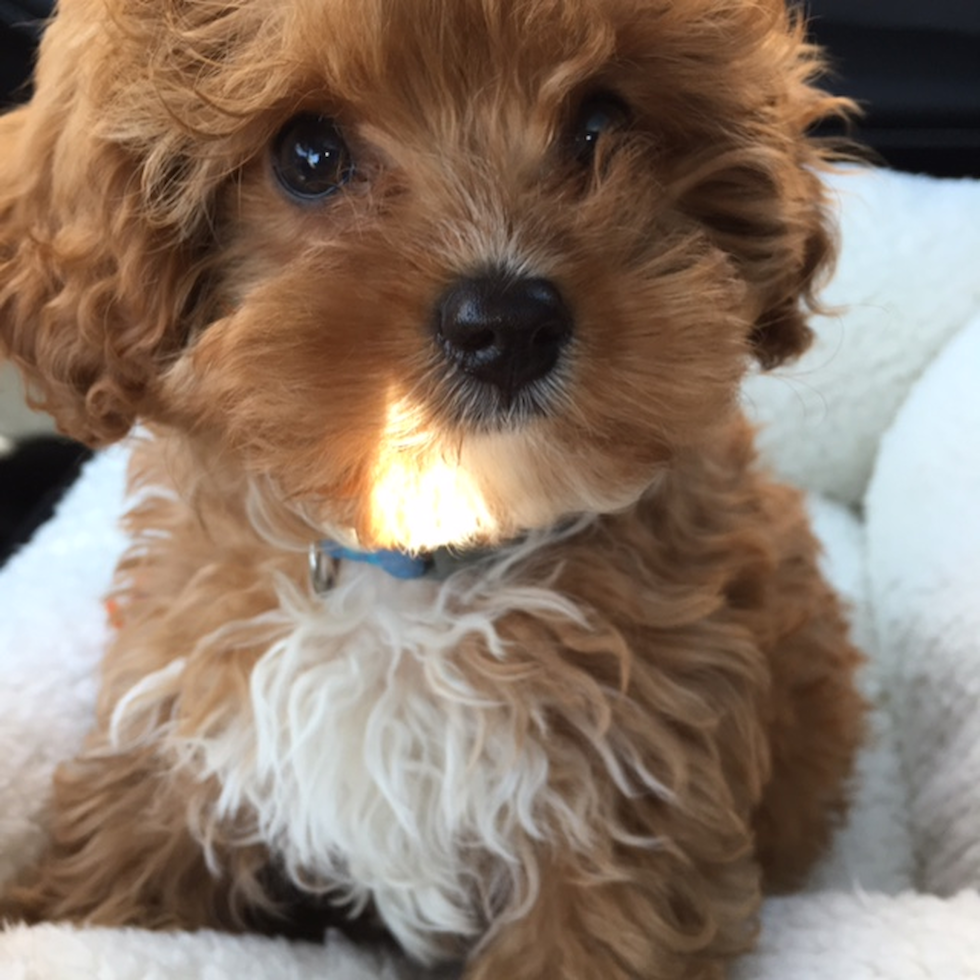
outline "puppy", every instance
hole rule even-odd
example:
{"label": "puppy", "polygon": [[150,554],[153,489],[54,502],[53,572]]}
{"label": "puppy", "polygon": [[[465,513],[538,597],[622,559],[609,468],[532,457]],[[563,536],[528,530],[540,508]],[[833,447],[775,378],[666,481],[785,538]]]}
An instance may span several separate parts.
{"label": "puppy", "polygon": [[43,42],[32,103],[0,120],[0,339],[62,430],[97,446],[142,425],[132,464],[131,546],[118,569],[96,726],[82,753],[58,771],[50,812],[50,850],[5,896],[6,916],[171,928],[272,928],[298,908],[370,913],[418,961],[464,960],[467,980],[714,978],[754,939],[761,888],[799,883],[840,815],[863,716],[841,607],[821,577],[799,497],[761,472],[738,403],[739,382],[753,358],[770,368],[805,349],[814,290],[833,253],[812,125],[843,107],[811,84],[820,62],[780,0],[64,0]]}

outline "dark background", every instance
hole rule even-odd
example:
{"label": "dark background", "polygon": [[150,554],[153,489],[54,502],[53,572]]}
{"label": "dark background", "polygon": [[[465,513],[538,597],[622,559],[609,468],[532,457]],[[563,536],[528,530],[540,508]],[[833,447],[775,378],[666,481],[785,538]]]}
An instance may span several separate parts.
{"label": "dark background", "polygon": [[875,149],[882,162],[899,169],[945,176],[980,176],[980,2],[976,0],[809,0],[805,5],[809,11],[812,37],[827,50],[833,70],[828,88],[858,100],[866,113],[856,132],[857,139]]}
{"label": "dark background", "polygon": [[[980,0],[795,0],[807,9],[813,38],[827,50],[834,71],[826,84],[831,90],[858,100],[865,113],[851,135],[871,149],[874,161],[894,168],[943,176],[980,176]],[[44,439],[22,445],[12,456],[0,460],[0,562],[47,517],[62,488],[71,482],[85,453],[80,447],[64,441]],[[43,19],[51,9],[50,0],[0,0],[0,104],[9,105],[29,94],[28,79]]]}
{"label": "dark background", "polygon": [[52,6],[47,0],[0,0],[0,97],[8,104],[17,95],[29,73],[33,58],[34,47],[40,33],[40,26]]}

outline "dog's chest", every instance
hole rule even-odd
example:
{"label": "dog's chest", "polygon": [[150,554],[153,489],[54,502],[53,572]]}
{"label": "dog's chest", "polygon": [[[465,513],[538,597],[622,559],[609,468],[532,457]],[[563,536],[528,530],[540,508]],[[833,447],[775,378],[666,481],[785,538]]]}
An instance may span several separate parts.
{"label": "dog's chest", "polygon": [[[280,858],[293,881],[328,886],[339,898],[359,902],[372,899],[390,929],[410,951],[424,958],[433,954],[436,934],[477,937],[504,905],[527,898],[522,843],[547,835],[548,811],[567,808],[552,795],[544,736],[517,719],[505,700],[475,686],[460,666],[460,650],[475,642],[506,657],[496,630],[500,597],[461,610],[444,586],[426,581],[400,584],[375,568],[350,567],[333,592],[322,600],[283,595],[281,615],[286,628],[252,670],[248,711],[197,745],[195,755],[206,775],[216,776],[222,788],[214,820],[254,812],[259,837]],[[527,590],[526,607],[540,601],[539,590]],[[516,588],[505,602],[520,605],[523,593]]]}

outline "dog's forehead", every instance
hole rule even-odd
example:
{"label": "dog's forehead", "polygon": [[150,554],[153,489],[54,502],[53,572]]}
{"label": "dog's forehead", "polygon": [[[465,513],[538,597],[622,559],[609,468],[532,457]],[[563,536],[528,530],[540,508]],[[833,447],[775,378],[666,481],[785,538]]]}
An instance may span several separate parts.
{"label": "dog's forehead", "polygon": [[288,2],[278,8],[292,27],[300,30],[311,48],[367,65],[407,59],[424,59],[424,66],[433,71],[445,68],[458,72],[493,65],[498,67],[515,57],[525,61],[536,57],[548,60],[560,59],[581,49],[625,11],[622,0],[319,0],[301,0],[293,11]]}
{"label": "dog's forehead", "polygon": [[455,99],[479,100],[480,96],[507,89],[530,94],[550,82],[561,88],[560,74],[568,75],[567,83],[598,68],[614,47],[616,15],[622,16],[620,0],[327,0],[306,3],[286,19],[290,48],[312,76],[321,74],[331,91],[345,102],[364,104],[382,97],[388,101],[400,94],[407,101],[445,104]]}

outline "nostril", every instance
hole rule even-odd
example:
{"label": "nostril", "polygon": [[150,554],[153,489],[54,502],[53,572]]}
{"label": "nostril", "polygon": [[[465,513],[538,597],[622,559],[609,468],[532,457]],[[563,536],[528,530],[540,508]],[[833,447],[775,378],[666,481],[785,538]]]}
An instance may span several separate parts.
{"label": "nostril", "polygon": [[469,375],[508,391],[514,391],[551,372],[557,364],[563,347],[571,337],[573,328],[572,318],[556,286],[548,280],[536,278],[515,278],[491,273],[486,276],[463,279],[453,284],[442,297],[438,305],[437,332],[443,349],[450,361]]}
{"label": "nostril", "polygon": [[461,343],[467,348],[476,351],[483,350],[494,346],[497,342],[496,334],[487,328],[482,330],[474,330],[460,339]]}
{"label": "nostril", "polygon": [[462,284],[449,292],[442,302],[440,314],[440,333],[443,339],[461,351],[479,351],[493,346],[497,341],[494,312],[489,309],[486,299],[478,290],[468,289]]}
{"label": "nostril", "polygon": [[530,340],[531,345],[535,347],[543,347],[562,341],[566,334],[566,329],[564,324],[557,320],[549,320],[534,330]]}

